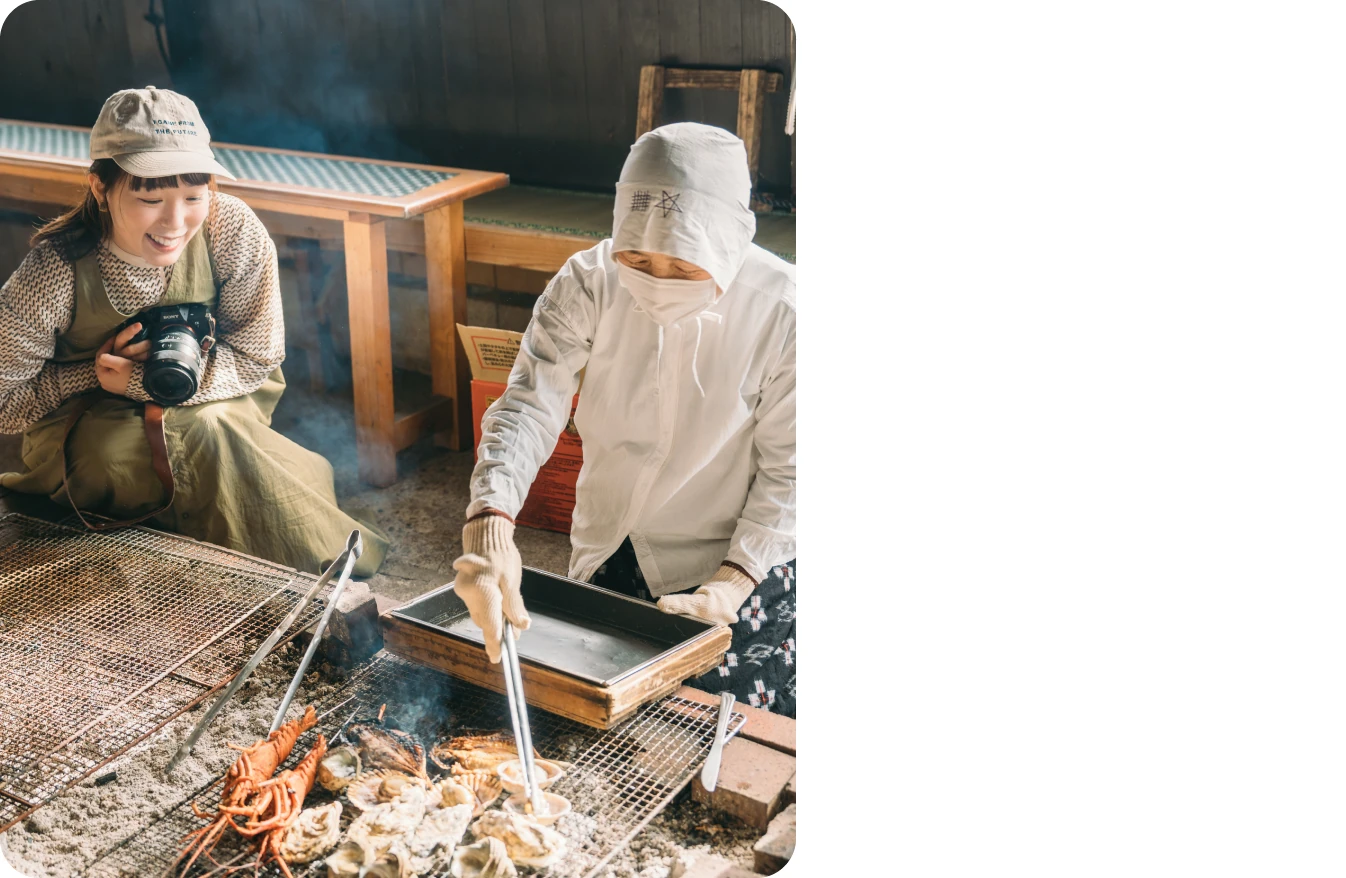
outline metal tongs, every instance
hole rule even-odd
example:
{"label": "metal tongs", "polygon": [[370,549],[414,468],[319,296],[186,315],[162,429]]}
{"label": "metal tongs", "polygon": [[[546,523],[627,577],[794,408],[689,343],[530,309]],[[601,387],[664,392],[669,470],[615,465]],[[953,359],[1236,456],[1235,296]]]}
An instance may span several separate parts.
{"label": "metal tongs", "polygon": [[355,563],[362,554],[362,538],[360,532],[357,528],[349,535],[345,556],[345,563],[338,581],[328,599],[325,611],[314,630],[306,651],[273,720],[269,733],[274,733],[284,721],[285,715],[302,681],[309,663],[316,652],[323,634],[347,584]]}
{"label": "metal tongs", "polygon": [[505,619],[501,641],[501,660],[516,745],[520,758],[522,769],[525,800],[524,807],[525,813],[533,814],[545,813],[541,791],[536,782],[534,775],[535,767],[531,737],[527,716],[527,710],[515,638],[514,625]]}
{"label": "metal tongs", "polygon": [[[338,588],[343,587],[362,549],[361,533],[356,529],[351,532],[344,550],[329,566],[236,675],[228,687],[198,723],[167,765],[166,772],[170,772],[189,754],[202,733],[222,708],[238,690],[284,634],[301,615],[324,585],[330,581],[334,571],[341,565],[342,573]],[[336,602],[333,598],[328,604],[326,619]],[[292,697],[293,691],[286,696]]]}

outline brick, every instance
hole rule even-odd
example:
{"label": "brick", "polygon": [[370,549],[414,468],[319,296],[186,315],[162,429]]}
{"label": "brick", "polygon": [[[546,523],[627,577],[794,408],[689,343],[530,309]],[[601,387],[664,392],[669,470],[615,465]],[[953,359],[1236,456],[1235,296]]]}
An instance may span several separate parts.
{"label": "brick", "polygon": [[761,874],[773,874],[781,870],[793,855],[795,845],[796,815],[796,806],[791,804],[772,819],[765,835],[754,844],[754,870]]}
{"label": "brick", "polygon": [[796,803],[796,777],[792,776],[783,793],[782,801],[787,807]]}
{"label": "brick", "polygon": [[716,810],[724,812],[755,828],[765,830],[772,818],[784,807],[782,796],[785,787],[795,772],[795,758],[756,743],[735,737],[725,744],[716,790],[708,794],[697,775],[692,781],[693,799]]}
{"label": "brick", "polygon": [[672,865],[668,878],[722,878],[735,864],[721,856],[709,853],[700,853],[687,851],[680,854]]}
{"label": "brick", "polygon": [[[733,710],[746,716],[746,723],[736,735],[792,756],[796,756],[796,723],[794,719],[776,714],[736,701]],[[688,686],[682,686],[675,695],[705,705],[718,707],[719,696]]]}
{"label": "brick", "polygon": [[382,631],[379,621],[378,604],[367,583],[350,580],[347,584],[328,623],[319,647],[319,655],[333,664],[347,667],[362,661],[380,650],[383,645]]}

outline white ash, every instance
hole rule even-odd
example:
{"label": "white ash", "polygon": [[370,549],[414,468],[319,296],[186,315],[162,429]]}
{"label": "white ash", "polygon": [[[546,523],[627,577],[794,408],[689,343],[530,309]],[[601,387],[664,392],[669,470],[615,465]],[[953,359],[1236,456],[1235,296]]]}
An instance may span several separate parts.
{"label": "white ash", "polygon": [[[187,797],[223,773],[239,754],[226,746],[227,742],[247,746],[266,736],[278,705],[295,672],[301,652],[297,645],[289,643],[264,660],[197,741],[192,751],[168,777],[163,769],[218,695],[213,695],[78,785],[72,786],[4,834],[4,859],[22,874],[58,878],[84,875],[91,864],[106,851],[178,806]],[[299,717],[304,707],[328,695],[339,683],[312,669],[287,712],[287,718]],[[94,778],[116,771],[115,781],[95,787]]]}

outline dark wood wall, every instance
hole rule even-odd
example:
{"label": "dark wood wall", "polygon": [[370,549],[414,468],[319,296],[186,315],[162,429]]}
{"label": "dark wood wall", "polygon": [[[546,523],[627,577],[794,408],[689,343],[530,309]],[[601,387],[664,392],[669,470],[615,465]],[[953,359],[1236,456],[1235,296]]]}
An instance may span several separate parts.
{"label": "dark wood wall", "polygon": [[[603,191],[614,183],[634,135],[639,66],[766,67],[790,77],[790,20],[777,6],[756,0],[157,0],[169,65],[162,61],[153,26],[144,20],[149,0],[34,0],[11,13],[0,33],[0,116],[89,126],[107,95],[120,88],[169,83],[197,101],[215,140],[505,171],[517,182]],[[787,94],[771,94],[764,122],[760,189],[789,198],[793,193],[791,138],[784,133]],[[663,121],[699,120],[734,128],[736,93],[669,90]]]}

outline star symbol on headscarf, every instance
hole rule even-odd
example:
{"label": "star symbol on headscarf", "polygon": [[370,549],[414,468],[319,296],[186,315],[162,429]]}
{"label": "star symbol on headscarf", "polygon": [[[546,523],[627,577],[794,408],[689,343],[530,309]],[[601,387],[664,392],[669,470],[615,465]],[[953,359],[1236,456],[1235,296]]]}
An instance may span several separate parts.
{"label": "star symbol on headscarf", "polygon": [[670,212],[682,212],[677,202],[681,194],[673,194],[661,190],[661,199],[655,206],[662,211],[662,217],[666,218]]}

